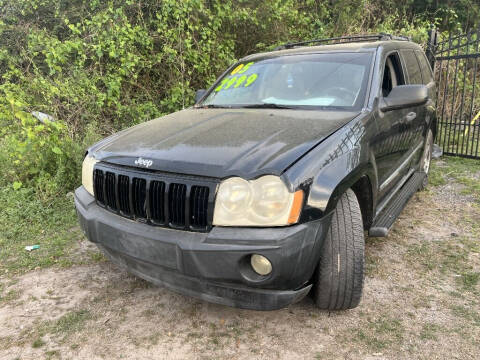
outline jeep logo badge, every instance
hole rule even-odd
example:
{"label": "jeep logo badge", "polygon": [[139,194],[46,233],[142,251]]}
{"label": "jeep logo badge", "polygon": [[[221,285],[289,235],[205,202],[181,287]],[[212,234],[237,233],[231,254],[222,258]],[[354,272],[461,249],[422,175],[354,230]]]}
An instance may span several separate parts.
{"label": "jeep logo badge", "polygon": [[143,159],[142,157],[138,157],[140,158],[136,159],[134,163],[137,165],[147,167],[145,168],[149,168],[153,163],[153,161],[148,159]]}

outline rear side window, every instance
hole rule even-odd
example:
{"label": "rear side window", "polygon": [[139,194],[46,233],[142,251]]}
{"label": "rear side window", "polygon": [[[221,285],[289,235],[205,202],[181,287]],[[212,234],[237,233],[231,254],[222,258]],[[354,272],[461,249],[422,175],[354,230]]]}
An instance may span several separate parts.
{"label": "rear side window", "polygon": [[425,84],[427,84],[433,81],[433,77],[431,68],[425,55],[422,51],[416,50],[415,53],[419,62],[421,70],[423,82]]}
{"label": "rear side window", "polygon": [[419,64],[413,50],[403,50],[402,52],[403,58],[404,58],[407,70],[410,84],[423,84],[421,71],[420,70]]}

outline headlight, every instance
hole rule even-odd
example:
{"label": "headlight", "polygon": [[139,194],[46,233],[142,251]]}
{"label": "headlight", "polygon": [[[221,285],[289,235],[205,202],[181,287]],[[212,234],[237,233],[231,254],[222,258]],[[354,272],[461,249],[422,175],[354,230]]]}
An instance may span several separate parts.
{"label": "headlight", "polygon": [[280,226],[292,224],[297,222],[299,217],[303,201],[303,191],[300,190],[294,193],[289,192],[286,186],[279,177],[271,175],[267,175],[251,181],[247,181],[238,177],[227,179],[220,184],[216,198],[213,223],[214,225],[223,226]]}
{"label": "headlight", "polygon": [[93,172],[94,166],[98,161],[93,157],[87,154],[85,158],[84,159],[82,167],[82,184],[87,191],[93,196],[94,195],[93,184]]}

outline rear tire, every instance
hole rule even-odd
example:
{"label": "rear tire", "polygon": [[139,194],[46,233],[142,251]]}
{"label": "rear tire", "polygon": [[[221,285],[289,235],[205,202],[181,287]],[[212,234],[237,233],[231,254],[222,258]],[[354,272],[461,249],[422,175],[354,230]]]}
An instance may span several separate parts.
{"label": "rear tire", "polygon": [[349,188],[342,196],[338,202],[333,214],[330,227],[324,242],[314,287],[314,299],[318,308],[329,310],[342,310],[354,308],[359,304],[362,296],[364,273],[364,252],[365,246],[362,216],[356,194]]}
{"label": "rear tire", "polygon": [[428,175],[431,163],[433,147],[433,133],[431,129],[429,129],[427,133],[427,135],[424,149],[421,160],[420,161],[420,165],[419,170],[425,173],[425,177],[423,181],[420,186],[420,190],[422,190],[426,188],[428,184]]}

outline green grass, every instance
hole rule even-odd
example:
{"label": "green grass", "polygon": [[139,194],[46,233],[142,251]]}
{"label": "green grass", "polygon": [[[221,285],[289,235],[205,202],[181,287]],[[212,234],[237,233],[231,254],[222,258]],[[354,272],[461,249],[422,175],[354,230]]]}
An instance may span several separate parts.
{"label": "green grass", "polygon": [[32,347],[35,348],[39,348],[46,344],[45,343],[42,338],[38,337],[40,338],[38,338],[32,343]]}
{"label": "green grass", "polygon": [[463,319],[468,322],[472,322],[474,326],[480,327],[480,316],[479,312],[469,307],[466,307],[462,305],[455,305],[451,306],[451,308],[452,313],[457,317],[463,318]]}
{"label": "green grass", "polygon": [[20,297],[20,293],[16,290],[10,290],[3,293],[3,289],[1,285],[0,287],[0,304],[3,303],[10,302],[16,300]]}
{"label": "green grass", "polygon": [[45,352],[46,360],[52,359],[55,358],[61,358],[60,352],[57,350],[50,350]]}
{"label": "green grass", "polygon": [[91,313],[87,310],[81,309],[79,310],[70,312],[64,315],[57,320],[51,327],[51,332],[66,335],[82,330],[86,321],[92,318]]}
{"label": "green grass", "polygon": [[456,277],[459,290],[476,291],[480,278],[480,273],[476,271],[474,266],[469,258],[472,253],[476,254],[480,254],[480,246],[478,239],[466,237],[460,237],[434,242],[424,242],[420,244],[414,244],[409,246],[405,254],[406,260],[415,268],[421,267],[427,272],[436,271],[439,275]]}
{"label": "green grass", "polygon": [[438,334],[442,329],[438,324],[428,322],[424,324],[420,333],[420,339],[425,340],[434,340],[434,341],[438,340]]}
{"label": "green grass", "polygon": [[34,339],[31,347],[38,348],[46,344],[42,338],[48,334],[52,337],[58,337],[60,342],[64,341],[71,335],[81,331],[84,329],[86,322],[94,318],[90,311],[84,309],[81,309],[68,312],[56,320],[38,321],[31,327],[21,332],[20,333],[17,340],[17,346],[22,345],[30,339]]}
{"label": "green grass", "polygon": [[362,343],[372,351],[380,351],[385,349],[389,349],[396,345],[400,345],[403,341],[405,333],[405,329],[401,321],[401,320],[390,317],[390,316],[385,315],[370,321],[364,326],[352,330],[353,332],[353,339],[358,342]]}
{"label": "green grass", "polygon": [[461,274],[461,278],[462,284],[466,289],[471,290],[475,289],[475,288],[479,282],[480,278],[480,273],[478,272],[467,272]]}
{"label": "green grass", "polygon": [[464,189],[460,191],[465,195],[473,195],[476,200],[480,202],[480,160],[462,158],[458,157],[444,157],[439,160],[432,162],[431,171],[429,175],[429,183],[434,186],[445,185],[453,181],[463,185]]}
{"label": "green grass", "polygon": [[[54,265],[70,265],[73,258],[68,256],[69,251],[77,238],[81,235],[77,223],[72,196],[61,195],[48,201],[41,201],[32,190],[24,188],[16,190],[9,186],[0,188],[0,201],[2,208],[0,215],[0,266],[0,273],[18,273]],[[29,252],[25,250],[25,246],[40,244],[40,249]]]}

